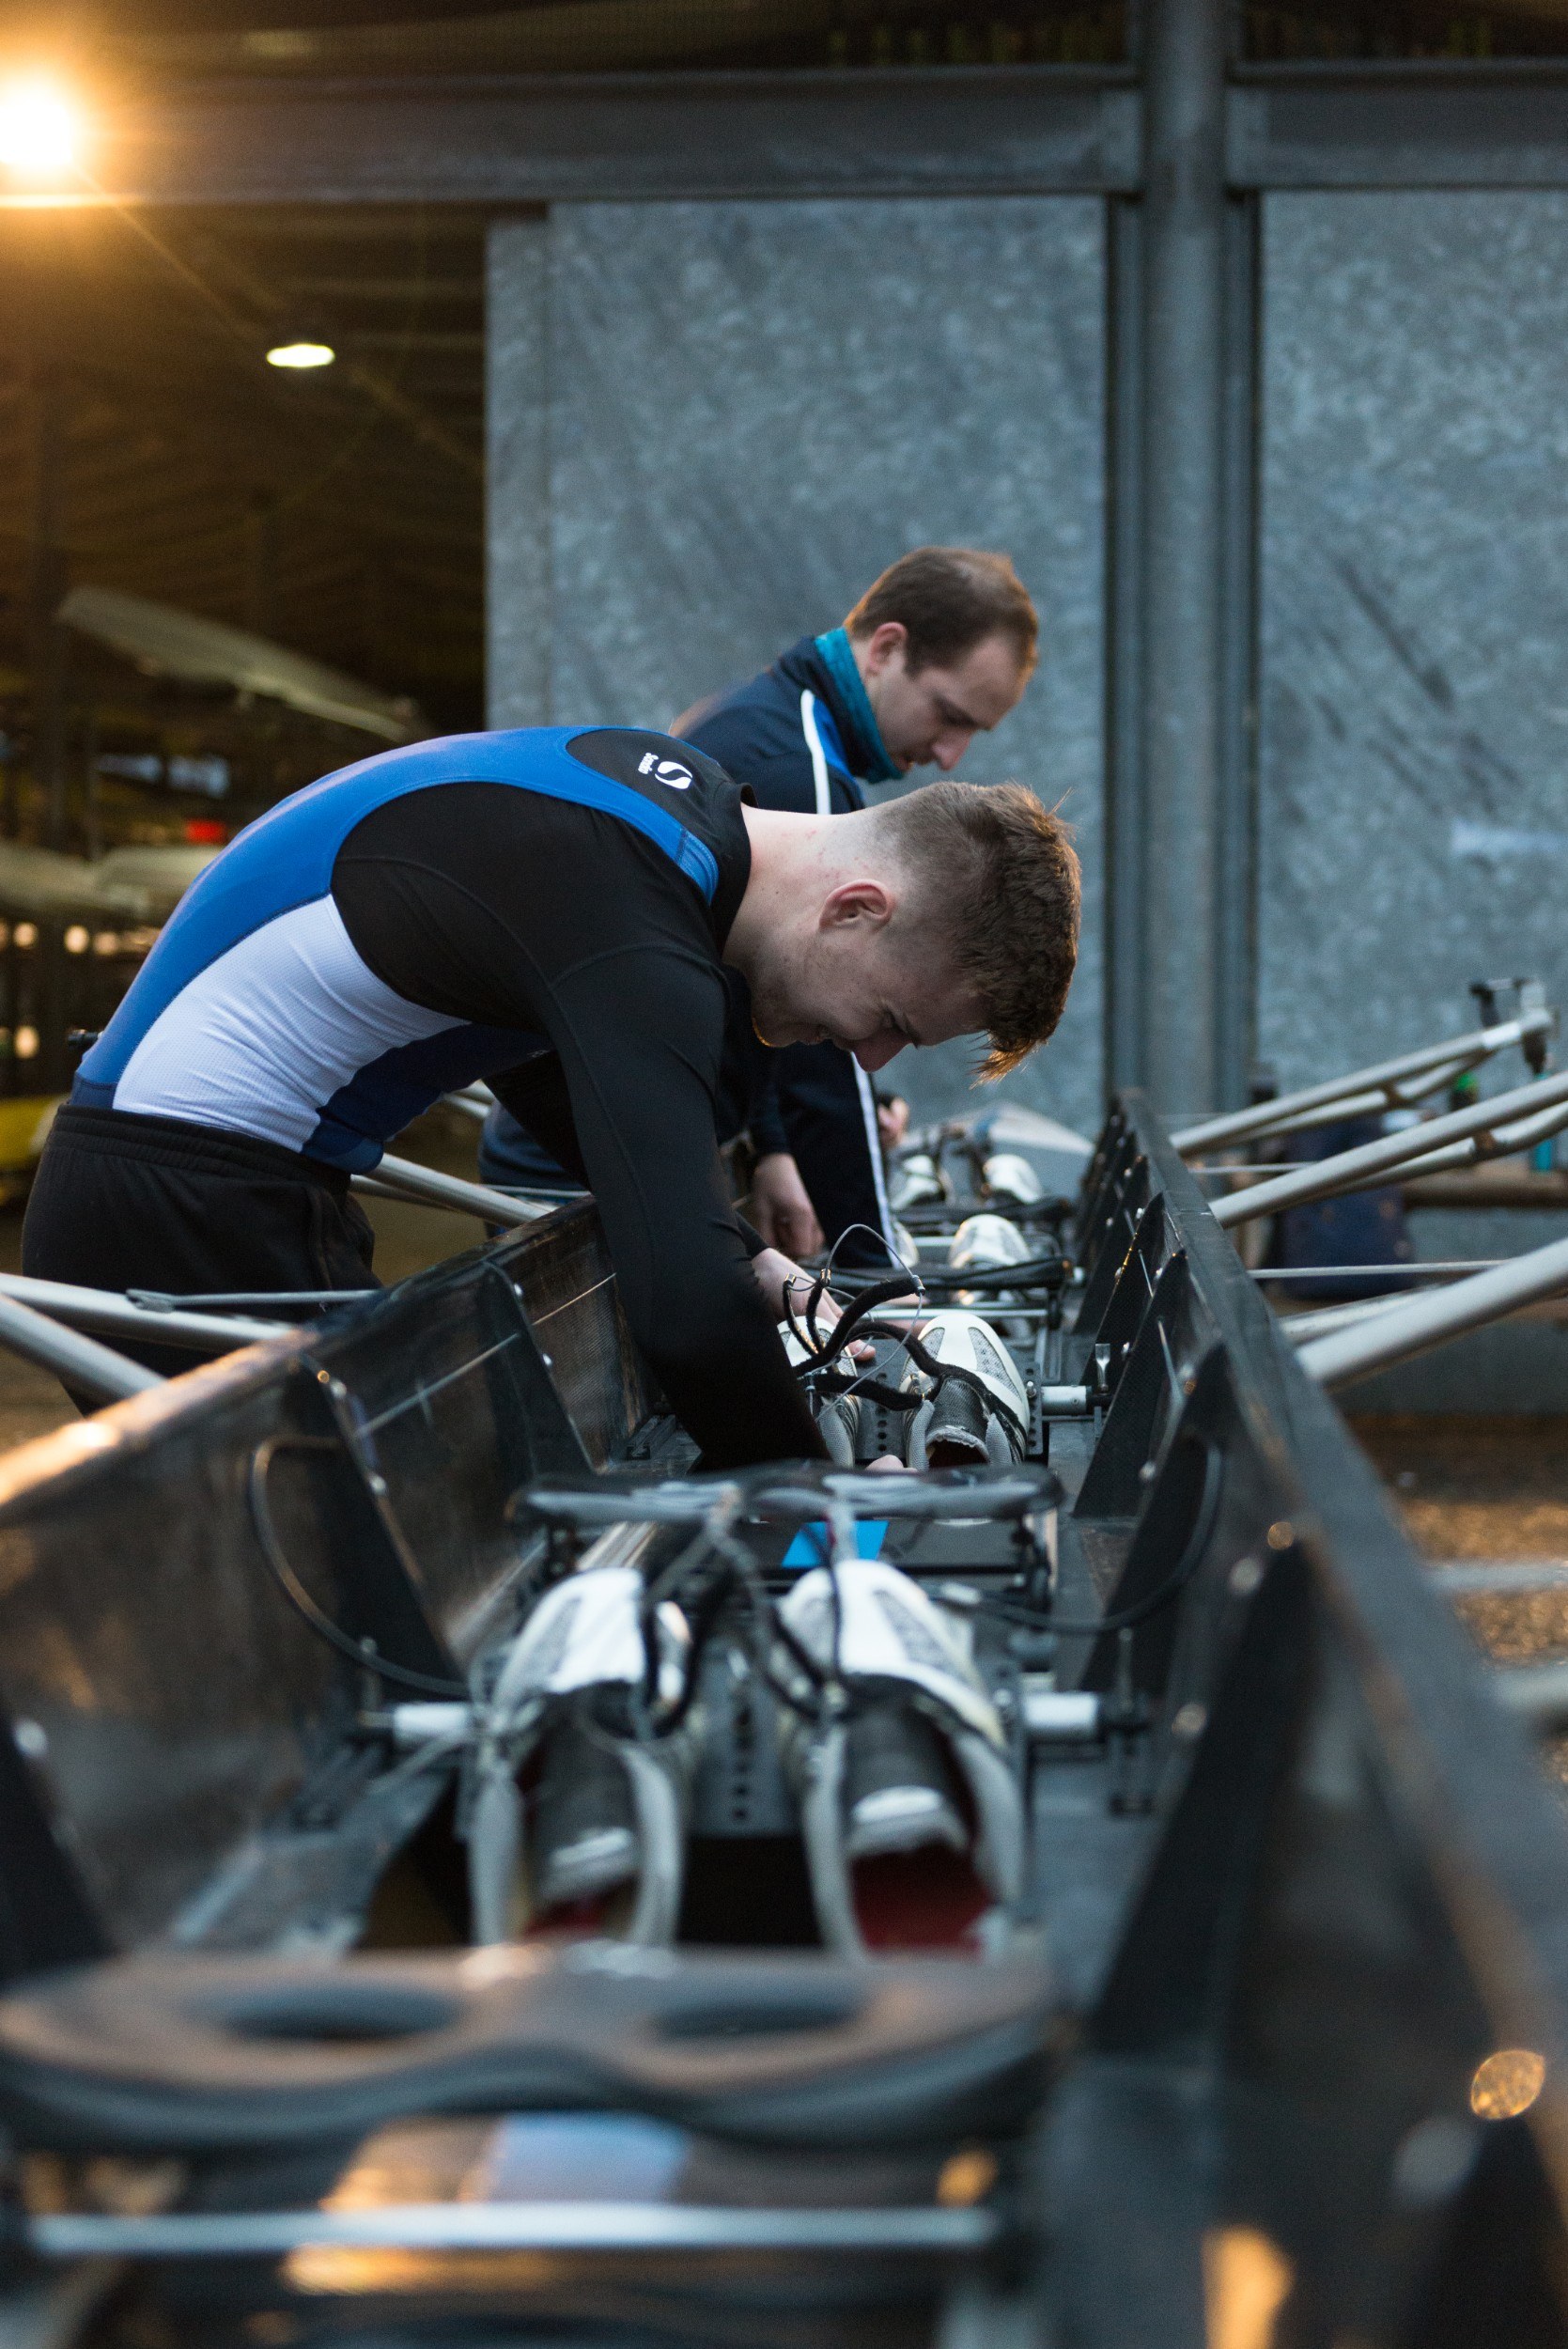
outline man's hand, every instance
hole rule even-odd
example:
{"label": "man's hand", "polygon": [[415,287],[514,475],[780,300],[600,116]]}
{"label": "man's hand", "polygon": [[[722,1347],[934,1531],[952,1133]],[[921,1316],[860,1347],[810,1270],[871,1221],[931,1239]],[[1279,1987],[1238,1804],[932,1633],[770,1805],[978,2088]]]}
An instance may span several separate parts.
{"label": "man's hand", "polygon": [[[778,1250],[768,1247],[751,1260],[752,1273],[774,1319],[782,1322],[786,1319],[786,1292],[799,1319],[802,1319],[815,1277]],[[841,1317],[841,1309],[824,1290],[815,1313],[816,1328],[825,1337]],[[868,1343],[853,1341],[846,1351],[857,1362],[875,1360],[875,1348]]]}
{"label": "man's hand", "polygon": [[890,1152],[898,1147],[908,1132],[910,1119],[909,1105],[903,1097],[895,1096],[890,1099],[877,1101],[877,1119],[879,1139],[884,1151]]}
{"label": "man's hand", "polygon": [[768,1249],[795,1255],[807,1255],[819,1252],[824,1244],[822,1232],[795,1159],[787,1152],[764,1155],[757,1162],[753,1177],[750,1220]]}
{"label": "man's hand", "polygon": [[[798,1315],[802,1309],[811,1290],[814,1277],[776,1247],[767,1246],[751,1261],[752,1273],[775,1321],[786,1320],[786,1294],[793,1300]],[[818,1305],[817,1317],[820,1327],[826,1330],[839,1316],[839,1309],[825,1293]]]}

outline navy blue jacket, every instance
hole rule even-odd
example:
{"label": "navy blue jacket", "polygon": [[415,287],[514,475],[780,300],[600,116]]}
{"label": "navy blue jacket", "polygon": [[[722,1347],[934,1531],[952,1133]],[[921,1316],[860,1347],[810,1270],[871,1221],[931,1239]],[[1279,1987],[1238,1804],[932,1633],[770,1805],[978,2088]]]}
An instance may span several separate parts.
{"label": "navy blue jacket", "polygon": [[[732,1009],[719,1111],[721,1139],[747,1125],[758,1154],[789,1151],[795,1158],[830,1247],[842,1240],[838,1259],[842,1264],[885,1268],[888,1251],[872,1234],[892,1244],[892,1227],[871,1083],[850,1056],[833,1045],[800,1046],[764,1054],[752,1038],[744,987],[732,975]],[[711,695],[677,718],[669,731],[712,757],[764,807],[789,812],[846,814],[866,804],[857,770],[877,764],[842,701],[815,640],[808,635],[752,679]],[[503,1111],[491,1112],[481,1146],[481,1173],[490,1181],[547,1190],[570,1184],[547,1153]],[[817,736],[815,754],[807,722]]]}
{"label": "navy blue jacket", "polygon": [[[755,677],[713,695],[675,720],[670,731],[716,761],[765,808],[801,813],[848,813],[866,804],[858,772],[875,765],[814,638],[806,636]],[[753,1142],[760,1152],[788,1147],[797,1161],[830,1247],[844,1237],[837,1260],[846,1265],[885,1266],[892,1234],[872,1085],[851,1056],[834,1045],[794,1046],[770,1055],[772,1086],[753,1095],[750,1120]]]}

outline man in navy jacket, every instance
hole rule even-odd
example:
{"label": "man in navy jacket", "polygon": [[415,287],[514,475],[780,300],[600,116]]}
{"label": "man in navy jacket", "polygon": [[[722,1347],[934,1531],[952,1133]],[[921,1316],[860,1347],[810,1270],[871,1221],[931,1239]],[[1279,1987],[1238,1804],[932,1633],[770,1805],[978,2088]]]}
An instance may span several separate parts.
{"label": "man in navy jacket", "polygon": [[[880,575],[838,629],[799,642],[758,676],[700,702],[675,721],[670,731],[714,759],[766,809],[820,815],[849,813],[867,804],[867,787],[897,782],[919,765],[952,772],[976,733],[991,729],[1017,705],[1034,665],[1038,627],[1032,604],[1008,558],[968,549],[927,547],[902,557]],[[893,1238],[876,1100],[867,1073],[833,1044],[795,1045],[749,1064],[745,1004],[737,1002],[725,1072],[729,1128],[747,1125],[758,1160],[752,1199],[753,1220],[768,1243],[796,1256],[836,1242],[843,1265],[884,1263]],[[480,1159],[488,1180],[542,1186],[550,1181],[549,1162],[499,1110],[488,1123]]]}

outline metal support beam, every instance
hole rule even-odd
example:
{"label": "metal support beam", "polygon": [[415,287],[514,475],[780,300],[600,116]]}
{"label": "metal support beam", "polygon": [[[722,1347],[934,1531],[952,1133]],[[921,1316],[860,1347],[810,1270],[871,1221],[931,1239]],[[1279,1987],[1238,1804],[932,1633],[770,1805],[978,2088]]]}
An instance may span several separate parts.
{"label": "metal support beam", "polygon": [[373,1195],[390,1196],[465,1213],[505,1227],[521,1227],[554,1212],[557,1204],[525,1200],[389,1155],[383,1155],[373,1174],[351,1176],[351,1187]]}
{"label": "metal support beam", "polygon": [[50,2260],[104,2256],[147,2258],[274,2258],[306,2247],[344,2246],[458,2250],[536,2249],[701,2253],[788,2252],[965,2254],[988,2249],[1001,2232],[997,2214],[987,2207],[737,2208],[565,2201],[380,2205],[365,2209],[160,2213],[129,2217],[90,2213],[50,2213],[24,2223],[24,2241],[37,2255]]}
{"label": "metal support beam", "polygon": [[120,1400],[164,1384],[160,1377],[92,1338],[62,1327],[27,1305],[0,1295],[0,1346],[54,1374],[68,1388],[88,1393],[103,1403]]}
{"label": "metal support beam", "polygon": [[1142,438],[1143,393],[1142,279],[1143,205],[1120,196],[1107,206],[1106,409],[1105,791],[1106,862],[1105,1056],[1108,1088],[1113,1093],[1147,1086],[1146,833],[1142,712],[1141,588],[1143,532]]}
{"label": "metal support beam", "polygon": [[463,202],[485,205],[712,196],[951,194],[1102,189],[1137,183],[1138,101],[1131,73],[1089,67],[977,67],[965,70],[455,77],[398,83],[384,80],[185,85],[129,98],[101,126],[94,177],[118,202],[300,205]]}
{"label": "metal support beam", "polygon": [[1222,1099],[1217,1056],[1220,957],[1217,950],[1221,768],[1223,393],[1226,231],[1223,171],[1226,0],[1152,0],[1146,35],[1144,217],[1142,228],[1141,669],[1147,1083],[1157,1102],[1168,1108]]}
{"label": "metal support beam", "polygon": [[1561,61],[1458,59],[1261,66],[1237,71],[1228,108],[1227,171],[1231,185],[1243,188],[1432,188],[1561,186],[1568,182],[1568,65]]}
{"label": "metal support beam", "polygon": [[[177,205],[467,203],[499,207],[573,200],[1138,191],[1141,183],[1141,95],[1130,70],[1018,66],[799,72],[427,77],[415,82],[291,79],[185,85],[128,98],[98,125],[94,190],[73,200]],[[1561,61],[1453,60],[1241,67],[1220,95],[1225,184],[1231,189],[1568,186],[1568,67]],[[1150,0],[1149,111],[1166,107],[1171,39],[1191,59],[1215,47],[1225,0]],[[1168,111],[1147,148],[1195,162],[1197,149],[1167,141]]]}
{"label": "metal support beam", "polygon": [[1224,208],[1219,591],[1219,717],[1216,910],[1215,1068],[1219,1101],[1240,1104],[1248,1100],[1256,1051],[1257,723],[1258,662],[1257,614],[1258,490],[1261,350],[1261,206],[1257,196],[1229,194]]}
{"label": "metal support beam", "polygon": [[1525,1307],[1568,1289],[1568,1241],[1559,1241],[1455,1284],[1403,1301],[1357,1325],[1325,1335],[1303,1345],[1297,1357],[1305,1370],[1322,1384],[1332,1389],[1420,1354],[1452,1338],[1501,1319]]}
{"label": "metal support beam", "polygon": [[135,1345],[163,1345],[208,1355],[219,1354],[278,1336],[286,1323],[138,1304],[122,1294],[21,1275],[0,1274],[0,1299],[23,1304],[56,1322]]}
{"label": "metal support beam", "polygon": [[1412,1128],[1405,1128],[1321,1160],[1248,1186],[1212,1203],[1214,1220],[1226,1230],[1284,1209],[1374,1186],[1398,1167],[1409,1172],[1508,1154],[1568,1125],[1568,1071],[1563,1071]]}
{"label": "metal support beam", "polygon": [[1529,1066],[1538,1070],[1545,1066],[1545,1041],[1557,1032],[1558,1017],[1536,982],[1526,982],[1533,997],[1515,1018],[1438,1042],[1227,1115],[1205,1119],[1172,1135],[1173,1146],[1188,1160],[1200,1152],[1414,1104],[1515,1043],[1525,1050]]}

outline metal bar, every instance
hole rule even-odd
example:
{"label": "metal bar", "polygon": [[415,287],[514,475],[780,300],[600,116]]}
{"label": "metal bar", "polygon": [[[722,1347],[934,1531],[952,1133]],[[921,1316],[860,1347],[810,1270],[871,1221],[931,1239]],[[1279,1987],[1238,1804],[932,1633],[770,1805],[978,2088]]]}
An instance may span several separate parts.
{"label": "metal bar", "polygon": [[1496,1160],[1449,1174],[1420,1177],[1404,1183],[1405,1205],[1409,1211],[1448,1207],[1502,1209],[1525,1213],[1559,1213],[1568,1206],[1568,1167],[1540,1170],[1521,1165],[1516,1158],[1511,1160]]}
{"label": "metal bar", "polygon": [[514,204],[714,197],[1101,192],[1138,184],[1140,100],[1126,69],[979,65],[970,69],[462,76],[170,84],[128,96],[99,125],[94,179],[115,201],[174,204]]}
{"label": "metal bar", "polygon": [[[1446,1062],[1402,1082],[1346,1095],[1336,1092],[1323,1106],[1282,1117],[1270,1114],[1277,1104],[1260,1104],[1256,1113],[1260,1122],[1242,1138],[1277,1137],[1312,1129],[1332,1120],[1348,1119],[1382,1112],[1390,1108],[1409,1107],[1436,1093],[1478,1065],[1480,1054]],[[1211,1146],[1224,1147],[1224,1136]]]}
{"label": "metal bar", "polygon": [[1217,933],[1222,671],[1223,351],[1226,253],[1223,142],[1226,0],[1152,0],[1145,18],[1142,488],[1143,497],[1141,720],[1144,772],[1147,1077],[1157,1101],[1217,1098],[1218,968]]}
{"label": "metal bar", "polygon": [[1394,1106],[1421,1097],[1419,1093],[1401,1096],[1389,1090],[1402,1081],[1426,1073],[1431,1077],[1426,1091],[1532,1034],[1553,1033],[1557,1015],[1545,1006],[1505,1021],[1397,1056],[1238,1112],[1206,1116],[1172,1134],[1172,1143],[1188,1159],[1197,1150],[1271,1133],[1302,1129],[1313,1121],[1301,1112],[1331,1110],[1335,1117]]}
{"label": "metal bar", "polygon": [[1234,1103],[1247,1101],[1256,1044],[1257,630],[1261,203],[1257,195],[1230,194],[1223,205],[1223,313],[1222,318],[1219,748],[1216,844],[1216,983],[1214,1059],[1218,1099]]}
{"label": "metal bar", "polygon": [[1147,1060],[1146,839],[1142,724],[1142,465],[1143,347],[1141,297],[1143,213],[1141,202],[1113,197],[1106,207],[1107,308],[1105,683],[1107,868],[1105,1052],[1109,1081],[1115,1091],[1144,1084]]}
{"label": "metal bar", "polygon": [[1305,1371],[1330,1389],[1394,1362],[1405,1361],[1469,1330],[1482,1327],[1568,1288],[1568,1239],[1554,1243],[1438,1291],[1405,1300],[1357,1327],[1321,1337],[1302,1346],[1297,1357]]}
{"label": "metal bar", "polygon": [[1401,1297],[1381,1297],[1366,1299],[1347,1300],[1317,1310],[1281,1316],[1281,1329],[1289,1342],[1299,1346],[1329,1332],[1361,1323],[1367,1316],[1405,1302]]}
{"label": "metal bar", "polygon": [[988,2248],[1000,2234],[1000,2220],[990,2208],[755,2209],[606,2202],[485,2203],[455,2201],[349,2209],[162,2214],[122,2217],[92,2213],[38,2214],[26,2221],[27,2240],[34,2252],[49,2260],[101,2256],[160,2258],[281,2256],[308,2247],[376,2247],[450,2250],[479,2249],[712,2250],[970,2252]]}
{"label": "metal bar", "polygon": [[1568,1119],[1568,1105],[1557,1105],[1535,1115],[1510,1121],[1488,1135],[1485,1152],[1472,1155],[1464,1143],[1406,1161],[1403,1178],[1411,1181],[1474,1161],[1475,1156],[1495,1157],[1522,1153],[1538,1142],[1558,1133]]}
{"label": "metal bar", "polygon": [[1498,1668],[1490,1676],[1491,1687],[1503,1705],[1541,1736],[1548,1736],[1568,1728],[1568,1664],[1555,1663],[1530,1666]]}
{"label": "metal bar", "polygon": [[489,1221],[509,1226],[527,1225],[554,1211],[554,1207],[523,1201],[501,1191],[390,1156],[382,1156],[372,1176],[351,1177],[352,1188],[463,1211]]}
{"label": "metal bar", "polygon": [[1398,1264],[1374,1264],[1318,1267],[1250,1267],[1253,1279],[1262,1283],[1309,1281],[1331,1278],[1400,1277],[1410,1279],[1436,1277],[1458,1277],[1492,1268],[1495,1264],[1514,1261],[1504,1259],[1446,1260],[1418,1260]]}
{"label": "metal bar", "polygon": [[1277,64],[1239,69],[1228,98],[1227,166],[1231,185],[1256,188],[1436,188],[1568,186],[1568,129],[1563,101],[1568,76],[1561,60],[1433,60],[1348,63]]}
{"label": "metal bar", "polygon": [[105,1403],[121,1400],[166,1383],[157,1375],[97,1341],[62,1327],[31,1307],[0,1295],[0,1346],[54,1373],[70,1388],[80,1390]]}
{"label": "metal bar", "polygon": [[1390,1170],[1428,1157],[1452,1141],[1487,1138],[1522,1116],[1560,1102],[1568,1117],[1568,1072],[1560,1072],[1525,1086],[1326,1159],[1313,1167],[1246,1187],[1211,1204],[1215,1221],[1227,1229],[1266,1214],[1364,1187]]}
{"label": "metal bar", "polygon": [[[135,1288],[124,1292],[130,1301],[160,1315],[171,1310],[208,1311],[258,1307],[329,1306],[368,1299],[385,1293],[378,1287],[346,1290],[324,1289],[272,1292],[256,1291],[202,1293],[184,1295]],[[269,1334],[276,1334],[277,1323],[269,1323]]]}
{"label": "metal bar", "polygon": [[149,1309],[132,1303],[124,1295],[19,1275],[0,1274],[0,1297],[13,1299],[72,1327],[213,1354],[277,1336],[286,1324],[175,1310]]}
{"label": "metal bar", "polygon": [[1473,1563],[1468,1562],[1435,1564],[1429,1569],[1431,1579],[1451,1595],[1486,1595],[1491,1596],[1568,1587],[1568,1562],[1545,1561]]}
{"label": "metal bar", "polygon": [[[1124,69],[977,66],[964,69],[420,78],[419,83],[337,79],[168,86],[123,100],[101,124],[95,177],[112,201],[170,204],[545,203],[571,200],[1086,192],[1135,194],[1140,184],[1140,94]],[[1240,69],[1224,97],[1224,180],[1234,192],[1281,188],[1568,186],[1560,62],[1457,60]]]}

